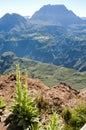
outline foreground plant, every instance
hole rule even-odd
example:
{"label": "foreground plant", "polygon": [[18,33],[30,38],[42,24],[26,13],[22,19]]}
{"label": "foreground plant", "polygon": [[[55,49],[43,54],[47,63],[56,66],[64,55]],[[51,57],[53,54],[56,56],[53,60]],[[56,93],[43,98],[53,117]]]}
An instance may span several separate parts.
{"label": "foreground plant", "polygon": [[[34,101],[29,97],[28,92],[28,88],[27,79],[26,82],[23,86],[20,80],[20,71],[19,66],[17,66],[16,79],[16,87],[15,96],[14,100],[13,105],[11,108],[11,113],[8,118],[7,118],[5,122],[7,123],[5,124],[9,124],[10,129],[14,130],[13,129],[13,127],[16,127],[14,129],[17,128],[15,129],[20,128],[17,130],[21,129],[19,130],[32,130],[32,126],[35,127],[38,123],[37,116],[38,118],[38,108],[37,110],[36,105]],[[12,127],[10,127],[11,125]]]}

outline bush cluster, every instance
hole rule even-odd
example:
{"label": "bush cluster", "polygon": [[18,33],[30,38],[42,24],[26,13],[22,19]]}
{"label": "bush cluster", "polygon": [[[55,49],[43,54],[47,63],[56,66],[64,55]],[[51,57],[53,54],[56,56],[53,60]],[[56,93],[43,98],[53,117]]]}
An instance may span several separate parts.
{"label": "bush cluster", "polygon": [[64,130],[80,130],[80,129],[86,122],[86,107],[82,105],[79,105],[79,106],[74,109],[75,108],[67,108],[63,110],[62,115],[64,119],[65,123],[65,127]]}

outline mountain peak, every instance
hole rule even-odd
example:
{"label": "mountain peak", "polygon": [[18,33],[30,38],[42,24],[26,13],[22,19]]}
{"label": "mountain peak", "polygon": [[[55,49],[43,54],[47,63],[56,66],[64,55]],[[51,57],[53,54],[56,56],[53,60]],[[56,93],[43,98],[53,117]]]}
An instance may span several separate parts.
{"label": "mountain peak", "polygon": [[26,21],[26,19],[22,16],[18,14],[14,13],[10,14],[11,13],[6,13],[0,20],[0,30],[3,30],[8,31],[12,29],[14,27],[21,24],[22,22],[24,24]]}
{"label": "mountain peak", "polygon": [[23,18],[21,15],[15,13],[9,14],[11,13],[7,13],[0,19],[6,20],[4,19],[16,18],[22,17]]}
{"label": "mountain peak", "polygon": [[45,5],[37,11],[32,17],[31,19],[32,21],[36,21],[38,24],[40,20],[42,23],[44,22],[52,24],[67,25],[80,23],[82,20],[71,11],[67,9],[64,5]]}
{"label": "mountain peak", "polygon": [[47,4],[49,5],[44,5],[41,9],[40,7],[40,11],[44,11],[42,12],[47,13],[51,12],[51,14],[54,13],[59,12],[60,13],[67,12],[68,11],[66,7],[63,5],[53,5]]}
{"label": "mountain peak", "polygon": [[45,8],[55,10],[56,9],[57,10],[61,10],[61,12],[63,8],[63,10],[67,10],[66,6],[62,4],[58,5],[54,5],[48,4],[49,5],[45,5],[40,9],[47,9]]}

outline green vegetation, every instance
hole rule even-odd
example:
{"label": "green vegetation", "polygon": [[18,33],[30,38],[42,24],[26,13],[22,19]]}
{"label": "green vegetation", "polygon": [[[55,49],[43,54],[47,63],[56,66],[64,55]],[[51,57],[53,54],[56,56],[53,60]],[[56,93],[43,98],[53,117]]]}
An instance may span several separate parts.
{"label": "green vegetation", "polygon": [[18,129],[25,130],[31,130],[33,125],[33,128],[38,122],[37,123],[38,109],[37,110],[36,105],[34,101],[28,96],[28,88],[27,81],[26,79],[26,83],[22,86],[20,79],[20,71],[18,66],[17,68],[16,83],[16,89],[14,101],[13,106],[11,108],[11,113],[7,119],[6,118],[6,122],[9,122],[6,124],[9,124],[10,129],[14,130],[13,129],[13,126],[15,130],[18,126],[20,128]]}
{"label": "green vegetation", "polygon": [[65,122],[64,130],[80,130],[80,129],[86,122],[86,107],[84,106],[80,106],[82,105],[78,106],[77,108],[73,109],[74,108],[70,109],[72,108],[67,108],[63,110],[62,114]]}
{"label": "green vegetation", "polygon": [[11,73],[11,72],[15,72],[15,67],[16,69],[15,65],[18,64],[20,64],[21,71],[23,74],[26,68],[27,72],[28,74],[29,72],[29,77],[36,78],[40,79],[42,82],[50,87],[54,85],[55,85],[60,82],[64,82],[71,86],[71,87],[75,87],[74,88],[79,90],[80,89],[85,88],[86,84],[86,72],[79,72],[75,70],[71,69],[68,69],[63,67],[57,66],[50,64],[48,64],[40,62],[26,58],[20,58],[16,57],[14,53],[10,52],[7,52],[3,54],[0,59],[0,65],[1,69],[0,70],[0,74]]}
{"label": "green vegetation", "polygon": [[45,126],[45,130],[62,130],[62,126],[63,127],[59,122],[59,119],[56,113],[54,113],[50,119],[49,123]]}
{"label": "green vegetation", "polygon": [[53,113],[53,114],[50,118],[48,122],[44,125],[42,125],[39,123],[37,127],[34,129],[31,130],[63,130],[63,125],[59,122],[59,118],[57,114],[55,113]]}
{"label": "green vegetation", "polygon": [[0,98],[0,117],[3,113],[3,109],[4,111],[5,105],[6,105],[4,100],[2,99],[4,98]]}

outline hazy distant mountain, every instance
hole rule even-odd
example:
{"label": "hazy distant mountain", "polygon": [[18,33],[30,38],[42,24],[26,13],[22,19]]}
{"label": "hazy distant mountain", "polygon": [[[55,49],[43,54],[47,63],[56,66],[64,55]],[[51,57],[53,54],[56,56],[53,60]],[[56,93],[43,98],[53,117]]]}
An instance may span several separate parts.
{"label": "hazy distant mountain", "polygon": [[[3,16],[0,20],[0,56],[4,52],[10,51],[14,52],[17,56],[22,57],[26,57],[48,63],[52,63],[56,65],[63,66],[76,69],[80,71],[86,71],[86,24],[80,23],[84,20],[82,20],[78,17],[71,11],[67,10],[65,6],[63,5],[47,5],[43,7],[37,12],[32,16],[31,21],[30,20],[26,18],[17,14],[7,14]],[[42,24],[40,24],[37,21],[39,18]],[[60,25],[71,25],[69,26],[58,26]],[[35,25],[32,21],[35,21]],[[77,24],[72,24],[74,23],[79,23]]]}
{"label": "hazy distant mountain", "polygon": [[26,20],[23,16],[20,15],[15,13],[11,14],[8,13],[4,15],[0,20],[0,30],[8,31],[14,27],[18,26],[22,26],[25,25],[27,21]]}
{"label": "hazy distant mountain", "polygon": [[31,20],[35,22],[36,23],[47,23],[50,24],[48,23],[53,24],[64,25],[77,24],[82,23],[82,20],[71,11],[67,9],[64,5],[46,5],[44,6],[34,14],[31,18]]}

